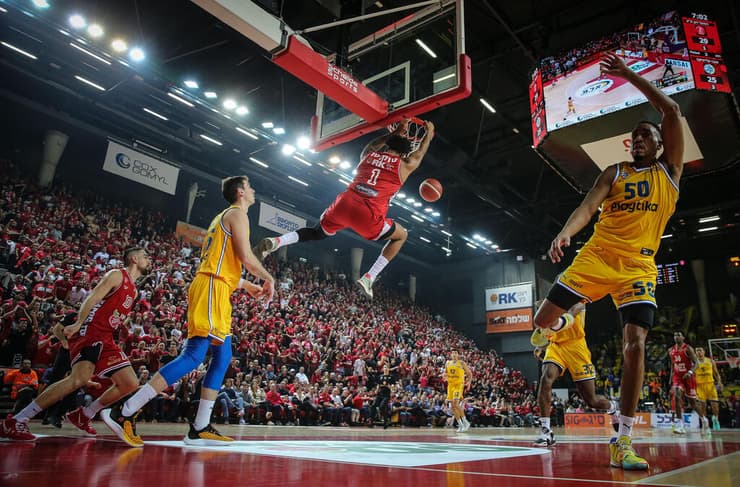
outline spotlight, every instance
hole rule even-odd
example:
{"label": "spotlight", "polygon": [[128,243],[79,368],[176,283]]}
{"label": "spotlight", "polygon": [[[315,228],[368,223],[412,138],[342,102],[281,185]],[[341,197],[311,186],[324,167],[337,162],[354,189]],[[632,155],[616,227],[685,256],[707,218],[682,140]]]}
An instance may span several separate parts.
{"label": "spotlight", "polygon": [[310,147],[311,143],[310,139],[306,136],[302,136],[298,138],[297,143],[297,147],[302,150],[308,149]]}
{"label": "spotlight", "polygon": [[240,116],[241,116],[245,115],[249,113],[249,111],[246,106],[238,106],[236,109],[236,114]]}
{"label": "spotlight", "polygon": [[130,59],[136,62],[139,62],[144,60],[146,56],[144,52],[141,48],[137,47],[133,47],[129,53]]}
{"label": "spotlight", "polygon": [[341,169],[346,170],[350,168],[351,166],[351,164],[347,161],[342,161],[339,166],[340,168]]}
{"label": "spotlight", "polygon": [[285,155],[291,155],[296,151],[295,147],[289,144],[285,144],[282,148],[282,153]]}
{"label": "spotlight", "polygon": [[237,106],[237,102],[232,99],[228,99],[223,102],[223,107],[228,110],[234,110]]}
{"label": "spotlight", "polygon": [[70,16],[68,21],[69,21],[70,26],[76,29],[80,29],[84,28],[87,24],[87,23],[84,17],[78,14],[73,14],[75,15]]}
{"label": "spotlight", "polygon": [[215,99],[218,97],[216,92],[208,91],[204,93],[205,97],[209,99]]}
{"label": "spotlight", "polygon": [[184,81],[184,85],[188,88],[193,89],[198,89],[199,87],[198,83],[196,81],[188,79]]}
{"label": "spotlight", "polygon": [[127,47],[127,43],[124,40],[120,39],[116,39],[111,42],[111,48],[115,51],[121,53],[126,51],[128,46]]}
{"label": "spotlight", "polygon": [[47,0],[32,0],[32,2],[35,7],[40,9],[44,9],[49,8],[50,5]]}
{"label": "spotlight", "polygon": [[87,31],[89,35],[93,38],[99,38],[103,36],[104,32],[103,28],[98,24],[92,24],[88,27]]}

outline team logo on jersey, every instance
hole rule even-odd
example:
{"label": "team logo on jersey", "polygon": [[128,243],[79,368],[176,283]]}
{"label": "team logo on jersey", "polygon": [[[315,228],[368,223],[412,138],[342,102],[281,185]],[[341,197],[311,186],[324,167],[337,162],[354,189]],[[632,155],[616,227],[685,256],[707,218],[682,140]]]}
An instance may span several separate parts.
{"label": "team logo on jersey", "polygon": [[625,171],[623,171],[620,175],[620,176],[622,179],[626,179],[628,177],[628,173]]}
{"label": "team logo on jersey", "polygon": [[133,303],[133,299],[131,296],[127,296],[127,297],[123,304],[123,307],[127,309],[130,309]]}
{"label": "team logo on jersey", "polygon": [[653,203],[645,201],[640,201],[636,202],[613,202],[609,210],[613,212],[620,211],[624,211],[629,213],[640,212],[657,212],[659,206],[657,203]]}

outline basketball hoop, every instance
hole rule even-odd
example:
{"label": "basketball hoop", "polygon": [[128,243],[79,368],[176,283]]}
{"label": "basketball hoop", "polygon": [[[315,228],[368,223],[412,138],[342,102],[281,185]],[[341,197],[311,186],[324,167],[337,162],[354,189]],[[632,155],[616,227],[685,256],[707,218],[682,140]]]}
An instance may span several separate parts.
{"label": "basketball hoop", "polygon": [[738,362],[740,361],[740,357],[736,356],[727,355],[726,359],[729,366],[734,369],[739,367],[738,366]]}
{"label": "basketball hoop", "polygon": [[[416,117],[412,117],[408,119],[408,125],[406,133],[399,134],[405,137],[411,142],[412,152],[416,151],[419,147],[426,134],[426,125],[424,121]],[[400,121],[389,124],[387,127],[390,132],[394,132],[398,127],[401,122]]]}

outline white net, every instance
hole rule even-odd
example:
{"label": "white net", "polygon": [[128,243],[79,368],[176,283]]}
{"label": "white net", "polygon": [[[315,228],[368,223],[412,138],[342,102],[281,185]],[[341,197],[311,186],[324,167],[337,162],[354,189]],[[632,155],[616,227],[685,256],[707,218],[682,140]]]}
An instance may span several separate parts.
{"label": "white net", "polygon": [[[412,152],[416,151],[419,147],[426,134],[426,126],[424,121],[413,116],[412,118],[408,119],[408,125],[406,133],[400,134],[410,140],[412,148]],[[400,121],[387,125],[389,132],[393,132],[398,128]]]}
{"label": "white net", "polygon": [[709,356],[719,365],[728,365],[733,368],[737,368],[740,357],[740,338],[728,338],[724,339],[712,339],[708,340]]}

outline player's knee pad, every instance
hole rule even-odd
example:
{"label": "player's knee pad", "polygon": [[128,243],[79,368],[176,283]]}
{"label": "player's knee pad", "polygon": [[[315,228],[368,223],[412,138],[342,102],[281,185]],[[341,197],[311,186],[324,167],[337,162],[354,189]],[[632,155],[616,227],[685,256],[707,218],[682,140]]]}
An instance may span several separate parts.
{"label": "player's knee pad", "polygon": [[305,241],[318,240],[322,240],[328,237],[321,228],[320,225],[313,228],[303,228],[298,230],[299,240],[301,242]]}
{"label": "player's knee pad", "polygon": [[205,337],[193,337],[188,339],[184,348],[180,355],[160,369],[159,373],[166,381],[169,386],[182,377],[195,369],[202,363],[208,349],[210,339]]}
{"label": "player's knee pad", "polygon": [[211,361],[202,386],[214,390],[219,390],[223,382],[224,376],[232,357],[231,341],[231,337],[229,334],[221,345],[216,345],[211,347]]}
{"label": "player's knee pad", "polygon": [[650,330],[653,326],[656,308],[650,304],[644,303],[636,303],[623,306],[620,310],[623,325],[630,323]]}

